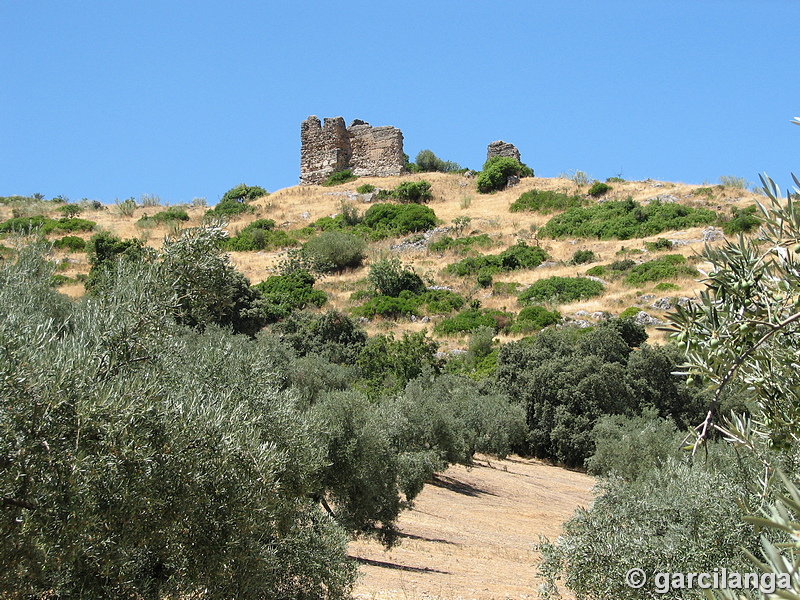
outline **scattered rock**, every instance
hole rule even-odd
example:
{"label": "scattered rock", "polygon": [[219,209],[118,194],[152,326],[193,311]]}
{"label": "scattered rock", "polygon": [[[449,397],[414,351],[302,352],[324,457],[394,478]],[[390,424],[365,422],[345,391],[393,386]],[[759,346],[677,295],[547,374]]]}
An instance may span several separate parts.
{"label": "scattered rock", "polygon": [[702,241],[707,242],[712,242],[724,239],[724,234],[722,230],[718,228],[711,226],[713,227],[708,227],[703,230]]}
{"label": "scattered rock", "polygon": [[429,323],[431,319],[430,318],[429,316],[423,316],[420,320],[421,323]]}
{"label": "scattered rock", "polygon": [[575,312],[574,315],[578,317],[585,317],[589,315],[588,311],[583,310],[579,310]]}
{"label": "scattered rock", "polygon": [[656,196],[655,196],[646,200],[647,203],[654,201],[659,201],[663,203],[675,203],[680,201],[679,197],[669,194],[661,194]]}
{"label": "scattered rock", "polygon": [[608,282],[600,278],[595,276],[585,275],[584,278],[599,282],[604,285],[608,285]]}
{"label": "scattered rock", "polygon": [[637,303],[646,304],[653,300],[656,296],[653,294],[643,294],[638,297],[638,299]]}
{"label": "scattered rock", "polygon": [[300,218],[304,220],[308,220],[310,217],[310,212],[306,211],[299,215]]}
{"label": "scattered rock", "polygon": [[515,185],[519,184],[520,180],[521,179],[517,176],[513,175],[507,177],[507,181],[506,186],[508,188],[514,187]]}
{"label": "scattered rock", "polygon": [[689,306],[691,304],[695,304],[698,302],[695,298],[683,297],[678,297],[676,302],[680,306],[685,308]]}
{"label": "scattered rock", "polygon": [[645,311],[639,311],[634,318],[634,322],[639,325],[649,326],[650,325],[657,325],[663,323],[658,319],[651,316]]}
{"label": "scattered rock", "polygon": [[560,265],[559,264],[559,263],[555,261],[545,261],[536,267],[536,269],[552,267]]}
{"label": "scattered rock", "polygon": [[595,320],[606,320],[610,317],[609,313],[602,311],[596,311],[591,314],[591,318]]}
{"label": "scattered rock", "polygon": [[674,299],[671,297],[662,297],[657,300],[650,305],[652,308],[660,310],[669,310],[673,305]]}

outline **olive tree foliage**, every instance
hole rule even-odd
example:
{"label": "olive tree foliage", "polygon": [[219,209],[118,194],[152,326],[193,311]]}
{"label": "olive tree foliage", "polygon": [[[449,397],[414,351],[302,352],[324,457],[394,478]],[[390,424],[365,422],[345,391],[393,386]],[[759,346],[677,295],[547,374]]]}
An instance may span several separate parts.
{"label": "olive tree foliage", "polygon": [[[750,507],[754,514],[747,519],[767,529],[786,532],[790,538],[784,551],[767,539],[762,540],[762,558],[755,563],[766,572],[795,572],[792,591],[780,594],[788,598],[800,598],[800,579],[796,574],[798,567],[800,502],[795,479],[775,477],[781,472],[796,473],[800,434],[800,382],[797,359],[800,354],[800,211],[797,204],[797,187],[782,200],[778,187],[770,178],[762,176],[766,201],[758,204],[763,218],[758,236],[748,239],[741,236],[717,248],[705,248],[704,257],[713,264],[698,305],[677,309],[673,316],[673,336],[684,346],[687,356],[686,371],[694,381],[711,389],[715,396],[705,419],[697,425],[694,450],[699,450],[714,431],[722,433],[730,442],[758,457],[763,467],[758,482],[764,495],[780,494],[766,508]],[[727,389],[736,389],[744,396],[750,409],[748,413],[727,415],[720,409],[720,400]],[[719,597],[734,598],[736,594],[720,591],[714,593]],[[793,176],[795,184],[800,188],[800,181]]]}
{"label": "olive tree foliage", "polygon": [[68,598],[150,598],[201,596],[207,598],[343,598],[351,588],[355,570],[345,557],[346,533],[311,499],[325,456],[315,443],[313,424],[294,409],[294,395],[280,388],[274,366],[251,347],[248,338],[210,327],[202,334],[181,328],[172,315],[177,297],[156,265],[129,263],[116,270],[103,295],[72,304],[48,287],[48,264],[35,249],[23,250],[15,263],[0,269],[0,489],[2,521],[0,587],[5,598],[37,597],[46,592]]}

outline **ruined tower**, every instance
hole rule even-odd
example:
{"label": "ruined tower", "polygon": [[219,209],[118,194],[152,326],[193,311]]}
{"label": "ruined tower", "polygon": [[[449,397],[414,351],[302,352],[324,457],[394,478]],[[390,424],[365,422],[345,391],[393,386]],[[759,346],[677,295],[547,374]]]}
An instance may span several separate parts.
{"label": "ruined tower", "polygon": [[402,172],[404,161],[402,131],[391,126],[373,127],[363,121],[355,120],[345,129],[343,117],[325,118],[323,123],[315,116],[311,116],[301,123],[301,161],[300,184],[318,184],[324,181],[331,173],[350,168],[356,176],[385,176],[398,175]]}

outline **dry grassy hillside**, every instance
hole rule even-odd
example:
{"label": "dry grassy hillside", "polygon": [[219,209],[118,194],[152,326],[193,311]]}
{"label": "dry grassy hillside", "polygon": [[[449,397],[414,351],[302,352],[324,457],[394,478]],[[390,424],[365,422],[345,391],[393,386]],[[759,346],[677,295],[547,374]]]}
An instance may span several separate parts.
{"label": "dry grassy hillside", "polygon": [[[582,276],[591,265],[572,265],[568,262],[576,250],[592,250],[599,258],[594,264],[606,264],[625,256],[640,262],[668,253],[692,256],[702,248],[703,227],[667,232],[647,239],[602,241],[590,239],[537,240],[535,232],[553,216],[529,212],[510,213],[509,207],[522,193],[531,190],[553,190],[571,194],[587,194],[588,186],[580,186],[567,179],[527,178],[514,187],[494,194],[478,194],[473,180],[456,174],[427,173],[385,178],[361,178],[354,182],[331,187],[300,186],[283,189],[254,202],[256,213],[230,221],[228,228],[233,234],[257,218],[273,218],[280,228],[290,233],[308,225],[319,218],[339,213],[343,202],[354,204],[362,214],[368,207],[355,192],[356,187],[369,182],[379,188],[391,189],[402,181],[425,179],[432,184],[433,198],[428,205],[447,228],[458,216],[472,219],[461,235],[488,234],[495,244],[482,252],[496,254],[520,240],[541,245],[551,258],[540,268],[497,274],[494,281],[518,282],[522,289],[537,280],[555,275],[564,276]],[[386,256],[396,256],[429,281],[448,287],[470,300],[478,299],[483,307],[502,309],[516,313],[520,309],[515,296],[498,294],[477,286],[474,277],[460,278],[441,272],[445,266],[464,257],[451,251],[437,253],[424,248],[405,251],[393,249],[403,238],[371,242],[364,267],[342,274],[324,278],[316,284],[330,296],[328,306],[349,312],[356,304],[350,301],[350,294],[367,275],[370,264]],[[632,199],[645,203],[658,196],[693,207],[708,208],[728,215],[732,206],[743,207],[751,204],[759,197],[745,190],[713,186],[704,193],[696,193],[699,186],[647,180],[612,184],[612,189],[603,199]],[[666,292],[653,291],[654,284],[633,287],[620,281],[611,281],[601,297],[556,307],[567,318],[591,319],[586,313],[605,311],[615,315],[632,306],[639,306],[658,319],[665,312],[651,307],[653,300],[641,301],[642,294],[653,294],[657,297],[691,297],[700,286],[694,279],[671,280],[681,289]],[[88,209],[80,216],[98,222],[97,229],[110,231],[121,237],[140,237],[156,248],[170,231],[167,226],[143,228],[135,224],[142,215],[156,213],[160,208],[137,208],[133,215],[122,216],[114,205],[98,211]],[[277,250],[268,252],[237,252],[232,254],[233,263],[255,283],[265,279],[285,251]],[[366,325],[368,332],[431,330],[442,317],[433,316],[427,324],[411,320],[385,321],[374,319]],[[56,251],[56,258],[68,263],[62,273],[71,276],[89,271],[85,254]],[[668,251],[648,252],[644,242],[665,238],[683,243]],[[206,208],[188,207],[190,221],[180,224],[184,227],[200,224]],[[82,284],[63,285],[61,291],[71,296],[83,294]],[[445,347],[463,346],[463,338],[443,340]],[[457,233],[444,231],[433,235],[429,241]],[[0,217],[9,218],[12,209],[2,206]],[[702,271],[708,266],[696,261],[693,265]],[[651,336],[659,338],[651,326]],[[621,254],[623,248],[634,253]]]}

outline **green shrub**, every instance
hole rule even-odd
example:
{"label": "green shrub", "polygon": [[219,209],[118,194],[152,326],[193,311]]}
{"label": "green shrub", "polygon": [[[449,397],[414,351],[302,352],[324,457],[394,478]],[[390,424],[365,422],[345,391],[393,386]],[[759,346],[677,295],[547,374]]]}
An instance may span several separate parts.
{"label": "green shrub", "polygon": [[573,255],[570,262],[574,265],[583,264],[594,262],[597,258],[594,252],[590,250],[577,250]]}
{"label": "green shrub", "polygon": [[607,183],[625,183],[626,181],[624,178],[616,176],[611,176],[613,177],[608,177],[606,180]]}
{"label": "green shrub", "polygon": [[714,196],[714,189],[710,187],[699,187],[692,191],[692,195],[702,195],[711,198]]}
{"label": "green shrub", "polygon": [[745,178],[732,176],[721,176],[719,179],[720,185],[723,187],[739,190],[746,190],[748,186],[748,182]]}
{"label": "green shrub", "polygon": [[406,290],[414,295],[424,292],[425,286],[421,278],[411,269],[404,267],[398,258],[387,259],[384,258],[370,266],[368,281],[379,295],[396,297]]}
{"label": "green shrub", "polygon": [[170,207],[166,211],[161,211],[152,216],[143,215],[137,222],[137,226],[146,227],[178,221],[188,221],[189,217],[185,210]]}
{"label": "green shrub", "polygon": [[89,232],[93,230],[96,224],[95,222],[75,217],[65,217],[57,220],[39,215],[40,216],[11,218],[0,224],[0,233],[6,233],[14,231],[25,232],[33,230],[37,230],[44,234],[48,234],[56,232]]}
{"label": "green shrub", "polygon": [[204,213],[208,216],[213,216],[230,217],[239,215],[245,213],[255,213],[255,207],[250,205],[245,202],[232,199],[223,199],[212,208]]}
{"label": "green shrub", "polygon": [[63,249],[75,252],[83,251],[86,247],[86,241],[78,236],[65,236],[53,242],[53,247],[59,249]]}
{"label": "green shrub", "polygon": [[351,182],[356,180],[358,177],[353,174],[351,169],[346,169],[334,172],[320,185],[325,186],[333,186]]}
{"label": "green shrub", "polygon": [[457,163],[450,161],[445,161],[439,158],[430,150],[426,149],[419,152],[416,157],[415,162],[419,172],[442,172],[444,173],[458,171],[462,168]]}
{"label": "green shrub", "polygon": [[586,200],[580,196],[568,196],[562,193],[553,191],[543,191],[534,190],[523,193],[509,208],[510,212],[533,211],[545,214],[555,211],[559,211],[574,207],[578,207],[586,205]]}
{"label": "green shrub", "polygon": [[434,330],[441,335],[450,335],[470,332],[479,327],[490,327],[495,331],[507,330],[513,321],[513,314],[499,310],[472,308],[468,308],[463,310],[454,316],[443,320],[435,326]]}
{"label": "green shrub", "polygon": [[554,276],[535,282],[520,294],[517,299],[522,305],[537,302],[543,302],[566,303],[589,298],[603,294],[604,285],[598,281],[582,277],[564,277]]}
{"label": "green shrub", "polygon": [[415,204],[401,205],[386,203],[379,203],[371,206],[365,213],[363,217],[363,223],[368,227],[375,230],[382,230],[395,235],[400,235],[408,233],[427,230],[433,228],[438,221],[433,210],[425,206]]}
{"label": "green shrub", "polygon": [[607,271],[606,267],[599,265],[587,269],[586,275],[591,276],[598,277],[602,277],[606,275]]}
{"label": "green shrub", "polygon": [[312,289],[315,282],[314,278],[308,271],[297,271],[291,274],[271,276],[253,287],[260,292],[263,298],[263,308],[268,322],[273,322],[286,317],[294,310],[310,307],[321,307],[327,300],[327,296],[324,291]]}
{"label": "green shrub", "polygon": [[627,308],[619,314],[618,318],[622,319],[626,319],[635,317],[641,310],[640,308],[633,306]]}
{"label": "green shrub", "polygon": [[399,183],[393,190],[381,190],[377,196],[379,200],[394,199],[402,203],[425,203],[432,199],[431,184],[423,179],[419,181],[407,181]]}
{"label": "green shrub", "polygon": [[608,269],[612,271],[623,272],[628,271],[633,268],[637,263],[631,259],[623,259],[621,260],[615,261],[608,265]]}
{"label": "green shrub", "polygon": [[392,319],[400,317],[415,316],[419,316],[418,303],[412,298],[404,297],[378,296],[372,298],[364,304],[353,309],[353,314],[357,316],[362,316],[368,318],[373,318],[376,316]]}
{"label": "green shrub", "polygon": [[426,290],[420,297],[421,302],[426,305],[426,311],[430,314],[444,314],[452,312],[454,310],[460,310],[466,303],[464,297],[450,290]]}
{"label": "green shrub", "polygon": [[312,260],[318,270],[322,272],[340,272],[346,269],[359,267],[363,262],[366,243],[362,237],[342,231],[331,230],[314,237],[307,241],[303,246],[303,253]]}
{"label": "green shrub", "polygon": [[613,188],[605,183],[599,182],[595,182],[588,191],[588,194],[593,197],[599,197],[604,195],[609,192]]}
{"label": "green shrub", "polygon": [[274,230],[275,222],[271,219],[258,219],[248,225],[235,236],[228,238],[222,243],[222,247],[229,251],[252,251],[291,247],[299,245],[299,241],[290,236],[284,230]]}
{"label": "green shrub", "polygon": [[335,310],[329,310],[323,313],[313,313],[309,311],[294,311],[285,319],[271,326],[272,331],[279,336],[281,342],[289,346],[299,358],[310,354],[315,354],[334,364],[354,364],[367,340],[367,335],[356,322],[345,314]]}
{"label": "green shrub", "polygon": [[520,241],[517,245],[511,246],[497,255],[484,255],[466,258],[456,263],[452,263],[445,268],[445,272],[463,277],[481,272],[492,274],[504,271],[511,271],[521,269],[531,269],[540,265],[547,258],[547,254],[540,246],[528,246],[524,241]]}
{"label": "green shrub", "polygon": [[362,194],[368,194],[374,192],[376,188],[374,185],[370,184],[367,183],[357,187],[356,189],[357,193]]}
{"label": "green shrub", "polygon": [[695,277],[699,275],[696,269],[688,265],[685,257],[681,255],[666,255],[664,256],[632,267],[625,280],[630,285],[640,285],[645,283],[681,277]]}
{"label": "green shrub", "polygon": [[673,242],[667,239],[662,238],[658,238],[655,242],[645,242],[645,246],[648,251],[654,252],[662,250],[668,250],[673,248]]}
{"label": "green shrub", "polygon": [[468,236],[457,238],[453,238],[446,236],[428,245],[428,249],[435,252],[443,252],[449,250],[453,250],[459,252],[466,252],[474,246],[481,248],[490,248],[494,243],[487,234],[479,234],[481,235]]}
{"label": "green shrub", "polygon": [[59,207],[58,211],[65,217],[69,218],[73,217],[77,217],[82,212],[82,208],[80,206],[72,204],[66,204],[66,205]]}
{"label": "green shrub", "polygon": [[503,189],[505,188],[509,177],[514,176],[524,177],[533,176],[532,170],[514,159],[509,157],[502,157],[496,156],[488,159],[483,165],[483,169],[478,175],[476,179],[477,188],[480,193],[488,193]]}
{"label": "green shrub", "polygon": [[760,218],[756,216],[758,210],[756,205],[752,205],[742,209],[732,208],[732,217],[722,223],[722,227],[725,234],[731,236],[741,233],[748,233],[760,226],[762,222]]}
{"label": "green shrub", "polygon": [[[632,481],[617,477],[603,481],[590,508],[580,510],[566,523],[558,540],[538,545],[545,560],[540,568],[548,590],[555,591],[557,578],[579,598],[594,600],[613,598],[619,600],[639,600],[644,597],[658,597],[652,573],[715,573],[724,569],[730,572],[745,573],[755,570],[745,553],[757,554],[759,545],[753,526],[743,522],[743,505],[758,501],[742,481],[741,471],[732,465],[720,466],[711,461],[697,460],[690,462],[667,458],[660,468],[644,470],[640,477]],[[649,575],[644,589],[634,589],[625,583],[626,573],[635,566]],[[678,600],[685,600],[702,596],[697,589],[675,589],[665,595]],[[663,444],[669,433],[655,431],[649,434],[642,433],[639,442],[650,438]],[[653,452],[643,447],[642,460],[653,461],[646,455]],[[631,458],[639,450],[631,439]]]}
{"label": "green shrub", "polygon": [[477,273],[476,282],[480,287],[485,288],[490,288],[493,284],[493,279],[492,275],[491,270],[482,270]]}
{"label": "green shrub", "polygon": [[217,206],[224,203],[231,203],[244,204],[256,200],[269,194],[265,189],[258,186],[248,186],[245,184],[241,184],[232,188],[225,193]]}
{"label": "green shrub", "polygon": [[623,201],[609,201],[586,207],[571,208],[563,213],[552,218],[540,231],[542,235],[554,238],[568,237],[577,237],[607,239],[625,239],[647,237],[658,234],[666,230],[684,229],[714,222],[717,217],[713,211],[705,209],[695,209],[675,203],[663,203],[655,200],[644,206],[630,199]]}
{"label": "green shrub", "polygon": [[559,312],[555,311],[549,311],[545,308],[538,305],[534,305],[525,308],[519,313],[515,322],[511,328],[511,333],[529,333],[543,329],[548,326],[557,324],[561,322],[561,316]]}
{"label": "green shrub", "polygon": [[656,291],[676,291],[682,289],[677,285],[672,283],[666,282],[661,282],[652,288]]}

